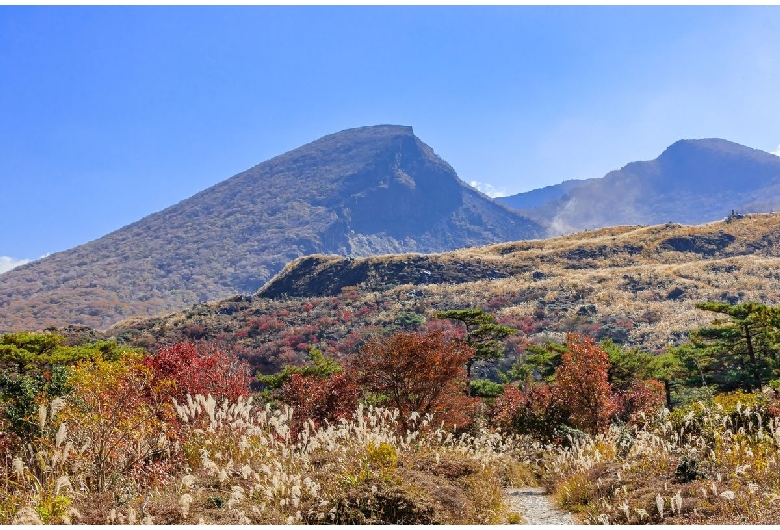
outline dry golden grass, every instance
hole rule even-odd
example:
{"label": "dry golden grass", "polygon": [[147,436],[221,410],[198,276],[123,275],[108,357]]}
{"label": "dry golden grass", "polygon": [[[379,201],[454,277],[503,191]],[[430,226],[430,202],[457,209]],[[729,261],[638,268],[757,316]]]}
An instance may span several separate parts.
{"label": "dry golden grass", "polygon": [[547,457],[540,459],[545,484],[563,508],[574,511],[585,523],[637,524],[652,523],[675,524],[777,524],[780,520],[780,458],[780,422],[768,414],[764,395],[735,394],[716,397],[713,403],[699,403],[671,414],[666,411],[642,428],[612,427],[608,433],[586,439],[568,448],[550,447]]}
{"label": "dry golden grass", "polygon": [[[159,471],[142,479],[117,469],[104,493],[95,493],[88,485],[95,482],[88,469],[79,465],[80,452],[71,443],[80,436],[78,424],[36,441],[36,456],[30,460],[10,456],[0,474],[0,523],[6,523],[177,524],[393,523],[400,524],[491,524],[505,520],[501,485],[521,481],[529,474],[513,456],[518,450],[519,439],[485,431],[475,435],[456,436],[433,427],[428,419],[417,416],[408,432],[398,433],[398,412],[360,407],[351,420],[317,429],[308,428],[293,438],[289,427],[292,410],[253,407],[250,399],[218,404],[209,397],[197,396],[175,407],[185,426],[184,435],[158,456]],[[47,421],[57,421],[55,411]]]}

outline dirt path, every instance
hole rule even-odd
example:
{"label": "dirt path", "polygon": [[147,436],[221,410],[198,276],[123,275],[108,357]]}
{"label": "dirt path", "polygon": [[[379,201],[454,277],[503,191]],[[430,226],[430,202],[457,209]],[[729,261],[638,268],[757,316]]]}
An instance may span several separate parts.
{"label": "dirt path", "polygon": [[510,489],[506,491],[507,499],[509,506],[509,511],[517,512],[524,518],[525,524],[534,525],[572,525],[577,523],[570,514],[562,511],[555,507],[542,488],[524,487],[526,488]]}

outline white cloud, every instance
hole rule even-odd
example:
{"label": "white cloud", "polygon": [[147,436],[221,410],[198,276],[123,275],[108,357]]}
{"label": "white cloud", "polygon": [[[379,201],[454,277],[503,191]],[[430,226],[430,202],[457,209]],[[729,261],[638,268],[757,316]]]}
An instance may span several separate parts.
{"label": "white cloud", "polygon": [[775,151],[771,151],[771,154],[773,154],[777,156],[780,156],[780,143]]}
{"label": "white cloud", "polygon": [[16,267],[27,263],[32,260],[26,259],[16,259],[6,256],[0,256],[0,274],[8,271]]}
{"label": "white cloud", "polygon": [[497,188],[492,185],[488,183],[483,183],[476,181],[471,181],[470,185],[491,198],[500,197],[506,196],[506,190],[503,188]]}

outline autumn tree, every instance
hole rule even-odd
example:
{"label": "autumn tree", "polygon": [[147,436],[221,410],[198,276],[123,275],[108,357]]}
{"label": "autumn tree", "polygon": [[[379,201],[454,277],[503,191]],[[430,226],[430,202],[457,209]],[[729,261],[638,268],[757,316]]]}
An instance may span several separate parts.
{"label": "autumn tree", "polygon": [[[435,316],[440,319],[452,319],[460,322],[465,326],[466,335],[463,341],[466,345],[473,349],[473,355],[466,360],[466,371],[467,381],[470,382],[472,377],[472,367],[476,361],[502,358],[504,347],[502,340],[518,331],[510,327],[498,324],[494,316],[478,308],[469,309],[440,311]],[[470,383],[467,387],[469,395],[471,395]]]}
{"label": "autumn tree", "polygon": [[475,349],[463,341],[447,339],[441,331],[430,331],[425,333],[396,333],[389,336],[372,338],[363,345],[351,364],[357,379],[364,389],[378,398],[383,405],[400,410],[404,428],[411,413],[432,414],[450,423],[463,426],[471,421],[468,415],[471,400],[462,394],[466,381],[464,366],[475,354]]}
{"label": "autumn tree", "polygon": [[569,333],[566,342],[566,350],[561,357],[561,364],[555,371],[554,395],[560,409],[567,412],[569,425],[590,432],[599,432],[607,427],[614,409],[611,399],[612,391],[608,378],[609,366],[609,358],[606,352],[598,346],[592,338]]}
{"label": "autumn tree", "polygon": [[161,450],[166,441],[162,422],[155,408],[148,400],[148,396],[154,392],[155,378],[152,370],[141,361],[141,356],[129,354],[116,361],[110,361],[99,358],[81,362],[73,368],[69,382],[72,390],[58,419],[67,423],[68,438],[74,446],[81,448],[76,458],[84,464],[76,466],[90,491],[105,492],[109,478],[114,474],[127,474],[133,467]]}
{"label": "autumn tree", "polygon": [[258,376],[258,380],[267,388],[264,392],[266,399],[276,399],[293,407],[292,429],[297,432],[305,421],[312,420],[317,426],[344,418],[348,418],[356,408],[361,392],[351,373],[345,373],[341,365],[318,349],[313,347],[309,347],[307,364],[301,365],[288,365],[276,374]]}

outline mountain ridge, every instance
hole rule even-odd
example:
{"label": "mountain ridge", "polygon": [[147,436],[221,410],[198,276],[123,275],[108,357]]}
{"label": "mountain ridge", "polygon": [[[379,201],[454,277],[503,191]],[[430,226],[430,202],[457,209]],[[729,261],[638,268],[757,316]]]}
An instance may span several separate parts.
{"label": "mountain ridge", "polygon": [[497,201],[519,210],[538,207],[562,197],[571,190],[581,186],[595,179],[573,179],[566,180],[558,184],[551,185],[504,197],[496,197]]}
{"label": "mountain ridge", "polygon": [[74,323],[101,329],[134,314],[150,315],[233,294],[254,292],[295,257],[316,253],[360,256],[404,252],[434,252],[501,241],[540,237],[545,229],[512,209],[494,202],[459,180],[454,170],[406,126],[383,125],[351,129],[331,134],[259,164],[175,204],[98,239],[7,272],[0,283],[0,332]]}
{"label": "mountain ridge", "polygon": [[665,149],[657,158],[652,160],[631,162],[620,168],[569,190],[556,199],[539,206],[518,210],[550,228],[547,235],[558,235],[588,229],[627,224],[642,224],[649,225],[671,222],[695,225],[724,218],[733,210],[745,213],[756,213],[780,208],[780,157],[726,140],[711,137],[710,139],[678,140]]}

